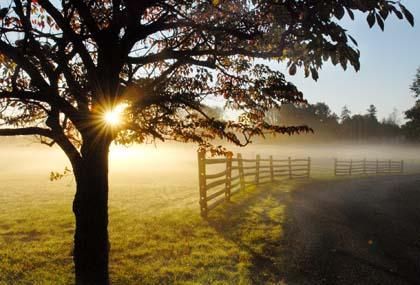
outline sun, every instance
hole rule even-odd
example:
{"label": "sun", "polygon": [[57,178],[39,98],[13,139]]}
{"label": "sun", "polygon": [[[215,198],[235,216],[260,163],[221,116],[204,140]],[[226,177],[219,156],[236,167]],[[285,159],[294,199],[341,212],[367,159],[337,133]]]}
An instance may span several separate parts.
{"label": "sun", "polygon": [[113,126],[117,126],[123,123],[123,113],[125,109],[128,106],[125,104],[118,104],[114,109],[106,111],[104,114],[104,120],[107,125]]}
{"label": "sun", "polygon": [[105,122],[109,125],[113,125],[113,126],[117,125],[121,123],[121,117],[119,113],[114,110],[110,111],[109,111],[104,114],[104,118]]}

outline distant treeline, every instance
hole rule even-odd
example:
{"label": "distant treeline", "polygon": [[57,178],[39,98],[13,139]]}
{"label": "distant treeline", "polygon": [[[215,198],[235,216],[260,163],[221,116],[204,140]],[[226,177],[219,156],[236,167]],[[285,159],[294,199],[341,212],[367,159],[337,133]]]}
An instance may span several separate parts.
{"label": "distant treeline", "polygon": [[[269,111],[266,116],[266,121],[271,124],[288,126],[305,125],[310,127],[314,130],[314,134],[303,134],[289,137],[286,135],[266,138],[284,141],[344,141],[371,142],[375,141],[396,142],[410,141],[410,137],[405,126],[400,126],[398,122],[398,115],[396,110],[387,117],[381,120],[377,119],[377,109],[374,105],[370,105],[364,114],[352,114],[348,107],[344,106],[340,115],[334,114],[326,103],[317,103],[299,106],[288,104],[283,105],[280,110],[277,109]],[[224,111],[220,108],[209,108],[212,116],[221,118]],[[260,141],[260,139],[254,139],[254,141]]]}
{"label": "distant treeline", "polygon": [[374,105],[370,105],[364,114],[356,114],[352,115],[350,110],[344,105],[340,116],[332,112],[328,105],[324,103],[317,103],[315,104],[309,104],[305,106],[296,106],[291,104],[285,105],[279,110],[273,110],[268,113],[266,118],[269,123],[281,125],[307,125],[314,130],[314,135],[306,135],[301,139],[318,140],[344,140],[367,141],[379,141],[399,142],[406,139],[403,130],[399,125],[397,121],[397,112],[395,111],[385,119],[378,120],[377,115],[377,109]]}

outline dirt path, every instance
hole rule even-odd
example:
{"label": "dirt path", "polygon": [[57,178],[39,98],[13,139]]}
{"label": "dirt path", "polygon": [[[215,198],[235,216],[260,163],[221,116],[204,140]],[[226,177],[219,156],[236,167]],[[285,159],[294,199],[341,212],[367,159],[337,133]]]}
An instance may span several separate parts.
{"label": "dirt path", "polygon": [[292,194],[292,203],[287,207],[292,221],[288,227],[287,238],[294,241],[294,247],[290,254],[290,269],[286,279],[288,284],[420,284],[420,176],[396,176],[394,177],[377,177],[328,182],[322,181],[305,185]]}

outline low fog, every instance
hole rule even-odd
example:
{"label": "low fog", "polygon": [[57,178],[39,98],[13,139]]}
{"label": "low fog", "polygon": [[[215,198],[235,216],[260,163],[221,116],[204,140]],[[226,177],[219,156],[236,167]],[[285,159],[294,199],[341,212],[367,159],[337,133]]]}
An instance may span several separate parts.
{"label": "low fog", "polygon": [[[147,184],[171,186],[197,184],[197,146],[192,144],[172,143],[159,143],[127,147],[113,145],[110,154],[110,184]],[[333,174],[333,158],[344,159],[389,159],[405,161],[405,172],[420,172],[420,146],[401,144],[392,144],[378,143],[372,144],[336,143],[320,143],[315,144],[307,143],[258,143],[241,148],[230,145],[225,145],[236,154],[240,152],[245,157],[253,157],[259,153],[262,157],[272,155],[277,158],[292,157],[312,157],[312,172],[314,176],[318,174]],[[70,164],[61,150],[56,147],[48,147],[37,143],[34,139],[21,138],[0,141],[0,181],[38,180],[49,184],[49,175],[51,171],[62,172],[66,166],[70,168]],[[71,184],[72,177],[66,177],[67,181]]]}

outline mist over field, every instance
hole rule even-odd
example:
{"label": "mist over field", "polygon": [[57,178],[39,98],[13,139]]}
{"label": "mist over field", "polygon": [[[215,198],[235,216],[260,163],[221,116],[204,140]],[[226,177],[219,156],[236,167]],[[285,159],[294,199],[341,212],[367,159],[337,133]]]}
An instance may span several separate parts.
{"label": "mist over field", "polygon": [[[112,185],[121,184],[141,184],[171,186],[197,186],[197,145],[177,143],[157,143],[126,147],[118,145],[113,145],[110,154],[110,180],[112,192]],[[271,155],[276,158],[287,158],[288,156],[301,158],[312,157],[313,173],[332,174],[334,158],[359,160],[365,158],[369,160],[381,159],[404,160],[405,164],[405,172],[420,171],[420,146],[405,144],[389,144],[385,143],[357,144],[352,142],[344,143],[267,143],[252,144],[242,148],[227,144],[225,146],[235,154],[239,152],[245,157],[254,158],[257,153],[266,158]],[[51,171],[62,172],[66,166],[70,168],[70,164],[61,150],[57,147],[49,147],[37,144],[35,139],[11,139],[0,143],[0,181],[12,180],[17,183],[21,180],[29,180],[44,181],[54,186],[54,182],[49,182],[49,175]],[[63,179],[71,184],[72,177]]]}

